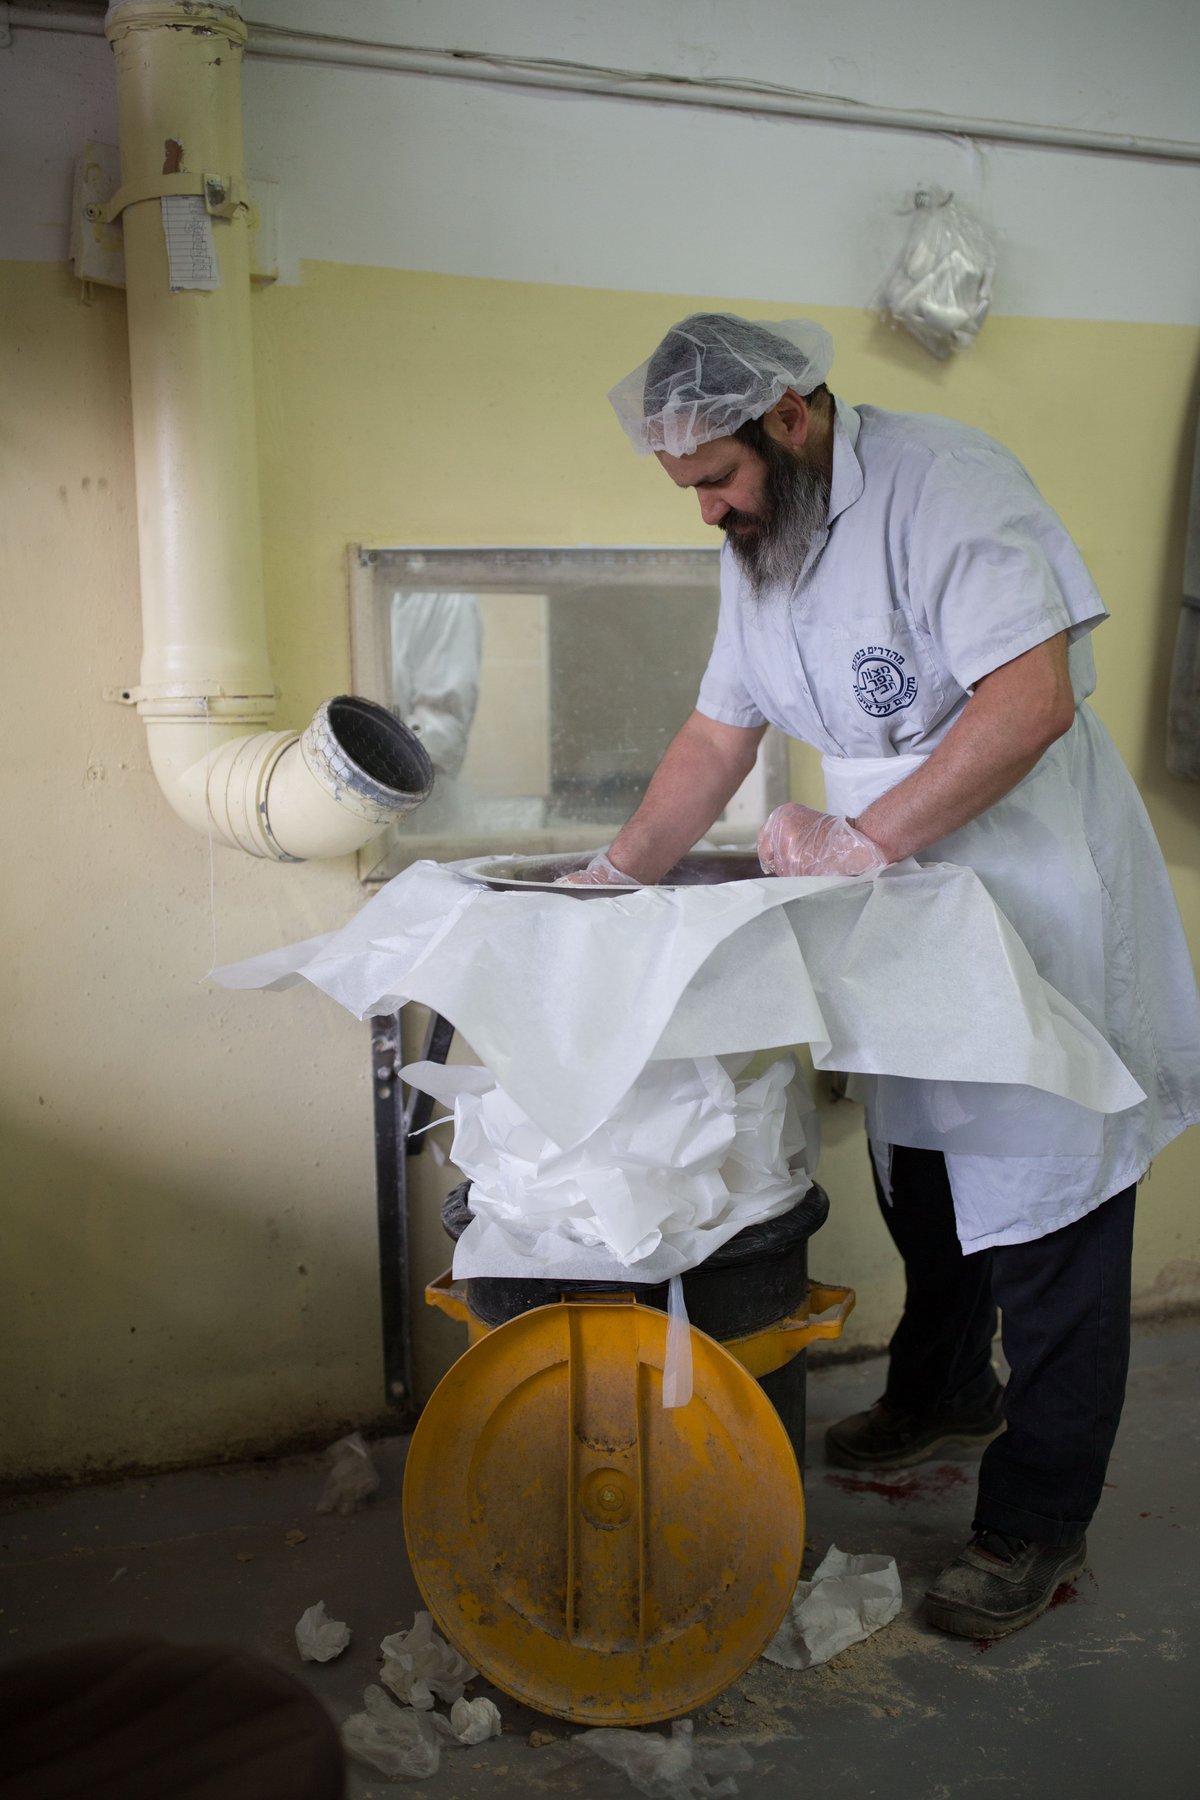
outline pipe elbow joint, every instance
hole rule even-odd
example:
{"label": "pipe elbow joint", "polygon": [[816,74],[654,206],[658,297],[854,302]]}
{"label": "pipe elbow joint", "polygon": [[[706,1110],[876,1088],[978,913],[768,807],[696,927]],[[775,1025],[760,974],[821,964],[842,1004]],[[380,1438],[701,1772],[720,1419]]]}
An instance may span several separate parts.
{"label": "pipe elbow joint", "polygon": [[303,734],[287,731],[227,736],[211,748],[214,732],[228,729],[193,720],[146,720],[151,762],[166,798],[184,822],[230,846],[262,858],[290,862],[344,855],[361,848],[394,821],[421,804],[431,793],[435,775],[427,752],[413,732],[384,707],[355,696],[339,696],[324,702]]}

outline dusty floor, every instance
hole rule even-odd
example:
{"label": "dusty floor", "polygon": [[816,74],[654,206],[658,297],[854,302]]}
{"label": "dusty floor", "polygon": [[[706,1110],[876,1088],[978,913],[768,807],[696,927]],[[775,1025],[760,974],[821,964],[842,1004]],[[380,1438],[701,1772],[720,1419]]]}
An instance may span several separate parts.
{"label": "dusty floor", "polygon": [[[1200,1566],[1195,1508],[1200,1461],[1200,1320],[1139,1330],[1126,1411],[1103,1506],[1090,1534],[1090,1569],[1038,1623],[986,1649],[926,1630],[919,1608],[925,1583],[968,1533],[973,1464],[949,1459],[894,1477],[859,1478],[825,1470],[820,1443],[825,1422],[871,1402],[881,1387],[880,1363],[833,1367],[811,1374],[807,1494],[812,1565],[829,1545],[896,1556],[905,1586],[905,1610],[888,1628],[819,1669],[797,1674],[760,1661],[695,1720],[697,1737],[746,1746],[754,1768],[737,1778],[739,1793],[757,1800],[793,1800],[800,1792],[955,1800],[1009,1791],[1025,1800],[1091,1800],[1096,1793],[1153,1793],[1157,1800],[1191,1800],[1200,1790]],[[363,1511],[348,1520],[315,1514],[324,1473],[318,1458],[181,1474],[11,1502],[0,1513],[0,1660],[67,1641],[144,1629],[183,1641],[234,1641],[303,1676],[339,1719],[360,1706],[363,1687],[376,1678],[379,1638],[410,1623],[419,1600],[405,1556],[399,1499],[405,1444],[400,1438],[374,1445],[384,1485]],[[539,1718],[478,1682],[472,1692],[492,1691],[505,1721],[505,1735],[476,1749],[447,1749],[437,1775],[418,1785],[391,1783],[358,1766],[349,1778],[352,1800],[422,1791],[434,1800],[526,1792],[600,1800],[634,1792],[621,1774],[569,1749],[570,1727]],[[291,1635],[301,1611],[319,1598],[354,1630],[350,1649],[329,1665],[300,1665]]]}

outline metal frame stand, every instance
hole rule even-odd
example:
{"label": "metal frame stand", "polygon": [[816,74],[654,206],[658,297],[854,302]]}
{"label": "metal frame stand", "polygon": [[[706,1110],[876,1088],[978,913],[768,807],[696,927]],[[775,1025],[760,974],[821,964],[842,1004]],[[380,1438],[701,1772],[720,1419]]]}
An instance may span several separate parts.
{"label": "metal frame stand", "polygon": [[[402,1038],[403,1010],[370,1018],[374,1109],[376,1186],[381,1294],[381,1316],[385,1395],[388,1404],[407,1417],[415,1417],[412,1353],[411,1265],[407,1168],[408,1157],[422,1154],[424,1139],[419,1133],[429,1121],[434,1101],[427,1095],[407,1088],[398,1076],[404,1057]],[[445,1063],[454,1035],[454,1026],[440,1014],[431,1012],[419,1059]]]}

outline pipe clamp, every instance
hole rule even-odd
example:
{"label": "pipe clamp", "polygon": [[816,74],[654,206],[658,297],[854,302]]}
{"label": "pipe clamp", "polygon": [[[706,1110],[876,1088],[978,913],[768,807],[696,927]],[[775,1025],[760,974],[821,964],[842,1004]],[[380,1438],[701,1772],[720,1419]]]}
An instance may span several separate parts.
{"label": "pipe clamp", "polygon": [[214,722],[251,722],[271,718],[277,705],[278,693],[232,689],[228,683],[194,682],[186,683],[104,687],[102,694],[104,701],[137,708],[144,717],[190,721],[207,718]]}
{"label": "pipe clamp", "polygon": [[184,172],[154,176],[144,181],[124,184],[104,203],[92,202],[84,208],[86,217],[94,223],[113,224],[126,208],[144,201],[176,196],[203,197],[208,215],[230,219],[241,210],[253,221],[256,217],[256,211],[244,185],[230,177],[207,173],[202,175]]}

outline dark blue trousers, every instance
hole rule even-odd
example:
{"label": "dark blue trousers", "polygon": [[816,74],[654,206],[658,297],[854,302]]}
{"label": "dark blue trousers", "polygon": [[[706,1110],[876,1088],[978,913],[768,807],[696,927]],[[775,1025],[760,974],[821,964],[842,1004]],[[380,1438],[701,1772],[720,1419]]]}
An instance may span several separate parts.
{"label": "dark blue trousers", "polygon": [[1003,1348],[1011,1371],[1005,1394],[1006,1429],[982,1454],[974,1530],[991,1528],[1044,1544],[1070,1543],[1082,1536],[1098,1505],[1123,1402],[1129,1355],[1131,1265],[1135,1188],[1122,1190],[1080,1220],[1035,1241],[964,1255],[958,1243],[944,1157],[940,1153],[897,1146],[891,1152],[891,1204],[875,1182],[884,1221],[906,1265],[904,1313],[892,1339],[886,1397],[896,1407],[926,1414],[983,1401],[998,1386],[990,1355],[999,1310]]}

